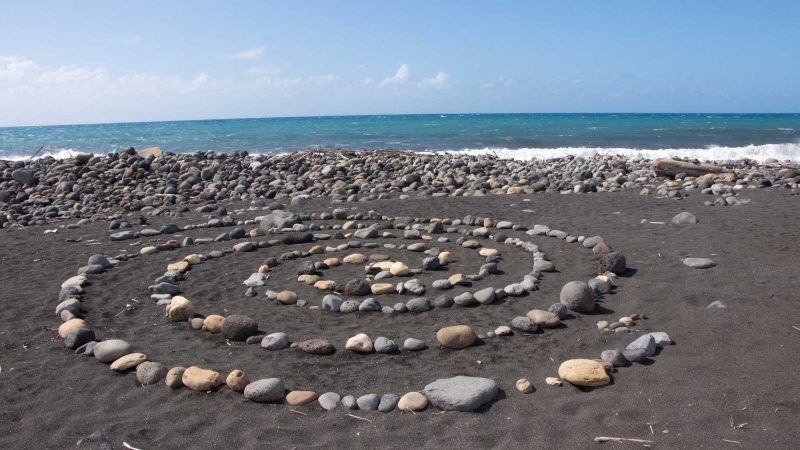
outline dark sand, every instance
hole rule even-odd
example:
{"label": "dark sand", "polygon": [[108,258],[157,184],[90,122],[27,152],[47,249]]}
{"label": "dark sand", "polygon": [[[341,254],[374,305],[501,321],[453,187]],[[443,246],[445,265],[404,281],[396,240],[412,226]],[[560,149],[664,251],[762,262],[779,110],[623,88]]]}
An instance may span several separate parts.
{"label": "dark sand", "polygon": [[[444,216],[483,215],[530,225],[541,223],[576,234],[599,235],[626,256],[634,275],[620,279],[616,293],[605,298],[606,314],[577,316],[563,328],[532,336],[489,339],[486,344],[457,352],[435,348],[434,330],[447,324],[468,323],[482,334],[533,308],[557,303],[560,287],[570,280],[587,280],[595,273],[590,251],[552,238],[534,237],[561,272],[545,275],[539,292],[498,305],[434,310],[420,315],[369,313],[342,315],[274,304],[263,297],[244,298],[242,282],[266,257],[281,253],[285,246],[229,256],[194,267],[181,286],[202,314],[246,314],[256,318],[264,332],[284,331],[294,339],[328,337],[340,349],[334,356],[318,357],[291,350],[270,353],[256,345],[225,345],[220,336],[188,330],[188,325],[168,323],[146,291],[168,262],[231,244],[215,243],[137,258],[92,279],[87,291],[88,321],[101,337],[127,339],[153,360],[170,365],[198,365],[226,373],[238,367],[255,379],[276,376],[290,388],[361,394],[419,390],[437,378],[464,374],[494,378],[503,391],[499,399],[476,413],[439,412],[435,407],[418,414],[353,411],[370,422],[350,418],[344,409],[325,412],[315,403],[298,407],[250,402],[223,386],[212,395],[158,385],[139,387],[134,373],[118,374],[95,360],[66,351],[55,330],[61,321],[53,315],[60,284],[93,254],[135,253],[129,241],[110,243],[107,221],[43,235],[50,226],[0,232],[2,303],[0,309],[0,448],[71,448],[80,439],[98,430],[115,449],[125,442],[142,449],[165,448],[596,448],[595,436],[612,436],[652,440],[658,448],[797,448],[800,441],[800,346],[797,256],[800,252],[800,198],[781,190],[746,191],[752,204],[723,208],[706,207],[698,193],[682,201],[642,197],[633,192],[587,195],[494,196],[456,199],[386,200],[350,205],[356,210],[374,209],[388,215]],[[599,357],[601,350],[623,347],[643,332],[666,331],[676,343],[655,356],[653,364],[618,369],[610,386],[592,390],[546,386],[544,377],[555,376],[563,359]],[[392,338],[400,345],[405,337],[424,338],[433,349],[397,355],[354,355],[343,349],[346,338],[360,332]],[[530,269],[531,255],[502,245],[505,273],[477,285],[502,287]],[[594,323],[644,311],[650,319],[638,322],[634,333],[601,334]],[[271,275],[269,287],[313,293],[296,282],[296,263],[286,262]],[[713,258],[719,266],[708,270],[689,269],[680,262],[687,255]],[[672,215],[690,210],[701,222],[693,227],[670,226]],[[325,274],[341,283],[360,272],[359,267],[333,269]],[[537,390],[525,396],[514,389],[515,380],[528,377]],[[200,214],[177,219],[153,218],[153,224],[203,222]],[[306,212],[332,209],[326,200],[316,200],[300,209]],[[186,231],[191,236],[215,236],[224,229]],[[135,311],[117,315],[133,297],[140,300]],[[705,309],[715,299],[729,306],[723,310]],[[606,447],[637,447],[641,445],[607,443]],[[383,305],[395,303],[385,296],[377,298]],[[247,212],[239,218],[251,218],[263,212]],[[99,239],[102,245],[86,245],[87,239]],[[406,262],[423,257],[404,253]],[[641,218],[666,224],[640,224]],[[64,243],[65,238],[79,238],[84,242]],[[381,249],[362,253],[394,253]],[[90,441],[79,448],[98,446]]]}

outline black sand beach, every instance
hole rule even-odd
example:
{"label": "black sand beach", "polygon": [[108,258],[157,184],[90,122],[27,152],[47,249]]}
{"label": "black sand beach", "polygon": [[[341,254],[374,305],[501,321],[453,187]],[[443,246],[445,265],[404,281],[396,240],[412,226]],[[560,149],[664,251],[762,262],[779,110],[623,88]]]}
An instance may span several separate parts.
{"label": "black sand beach", "polygon": [[[590,251],[554,238],[530,237],[556,264],[558,272],[545,274],[537,292],[499,304],[469,308],[456,307],[415,314],[354,313],[345,315],[268,302],[263,294],[248,299],[241,283],[266,258],[287,250],[282,246],[210,260],[192,269],[181,287],[204,314],[249,314],[265,332],[284,331],[296,340],[323,336],[338,347],[332,356],[309,355],[291,348],[277,353],[241,343],[226,344],[222,337],[166,321],[164,310],[149,299],[147,288],[168,264],[192,253],[209,252],[232,244],[223,242],[136,258],[91,279],[86,294],[90,307],[85,317],[100,336],[126,339],[149,358],[171,367],[195,365],[225,373],[240,368],[254,378],[280,377],[288,388],[359,394],[416,391],[438,378],[467,374],[494,379],[502,390],[496,399],[475,412],[442,412],[433,406],[419,413],[322,410],[316,402],[297,407],[250,402],[223,385],[212,394],[137,383],[135,373],[120,374],[93,359],[67,351],[55,331],[61,321],[53,315],[61,284],[93,254],[135,253],[149,238],[110,243],[107,220],[44,234],[53,225],[0,231],[2,304],[0,444],[4,448],[69,448],[84,438],[79,448],[121,448],[124,442],[136,448],[408,448],[595,448],[601,445],[635,447],[642,443],[594,443],[595,436],[642,439],[659,448],[797,448],[800,407],[796,371],[800,364],[800,317],[795,310],[799,288],[795,259],[800,249],[798,197],[783,189],[755,189],[745,193],[753,202],[735,207],[709,207],[699,192],[680,200],[639,195],[634,191],[580,195],[532,194],[454,198],[383,199],[360,203],[331,204],[330,199],[316,198],[287,210],[310,213],[345,207],[351,213],[374,210],[388,216],[461,217],[470,214],[527,225],[544,224],[578,235],[599,235],[627,257],[628,273],[618,279],[616,292],[605,297],[600,314],[575,314],[559,328],[528,336],[497,337],[460,351],[438,348],[433,333],[442,326],[466,322],[480,334],[508,322],[511,317],[556,303],[563,283],[586,279],[596,274]],[[560,362],[574,358],[597,358],[605,349],[622,349],[640,334],[663,330],[674,340],[648,363],[615,369],[610,385],[593,389],[547,386],[545,377],[556,376]],[[396,339],[416,337],[426,340],[429,350],[414,353],[358,355],[343,349],[347,338],[359,332]],[[502,287],[528,271],[530,254],[503,247],[503,273],[480,283]],[[289,261],[272,271],[267,287],[291,289],[317,303],[321,295],[295,281],[297,266]],[[645,312],[631,333],[600,333],[595,322]],[[187,211],[177,218],[151,217],[149,226],[205,222],[203,215]],[[241,202],[225,204],[235,218],[245,220],[266,213]],[[718,266],[701,271],[680,263],[685,256],[711,257]],[[669,220],[680,211],[691,211],[700,222],[690,226],[673,226]],[[330,275],[341,283],[358,274],[357,268],[339,268]],[[529,378],[536,391],[524,395],[513,387],[518,378]],[[199,229],[178,234],[213,238],[219,231]],[[478,266],[454,248],[464,266]],[[726,309],[707,309],[713,301],[722,301]],[[391,306],[395,295],[380,301]],[[392,250],[364,250],[392,255]],[[427,285],[433,277],[420,277]]]}

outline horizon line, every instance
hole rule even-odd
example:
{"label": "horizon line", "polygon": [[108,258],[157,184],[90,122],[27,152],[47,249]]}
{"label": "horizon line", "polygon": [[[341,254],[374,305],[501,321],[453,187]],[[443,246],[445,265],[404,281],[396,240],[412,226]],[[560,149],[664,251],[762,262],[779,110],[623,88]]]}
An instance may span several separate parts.
{"label": "horizon line", "polygon": [[377,114],[333,114],[311,115],[263,116],[192,119],[152,120],[142,120],[102,122],[56,123],[29,125],[0,125],[0,129],[21,128],[58,127],[116,125],[150,124],[180,122],[230,121],[239,120],[269,120],[292,119],[311,119],[361,117],[374,117],[429,116],[468,116],[491,115],[666,115],[718,115],[722,116],[743,115],[800,115],[800,111],[794,112],[673,112],[619,112],[610,111],[606,112],[448,112],[426,113],[399,113]]}

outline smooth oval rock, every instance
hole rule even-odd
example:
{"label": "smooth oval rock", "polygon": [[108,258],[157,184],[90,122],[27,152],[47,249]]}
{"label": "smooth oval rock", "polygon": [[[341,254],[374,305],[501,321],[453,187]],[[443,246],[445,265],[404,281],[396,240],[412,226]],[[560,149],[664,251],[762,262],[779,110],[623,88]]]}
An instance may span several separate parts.
{"label": "smooth oval rock", "polygon": [[594,311],[595,305],[594,295],[592,290],[587,283],[580,281],[571,281],[564,285],[560,294],[560,301],[570,310],[582,313],[590,313]]}
{"label": "smooth oval rock", "polygon": [[471,327],[467,325],[456,325],[442,328],[436,332],[437,341],[444,347],[454,349],[463,349],[473,344],[477,340],[477,336]]}
{"label": "smooth oval rock", "polygon": [[466,412],[475,410],[496,397],[499,391],[497,383],[490,379],[478,377],[457,376],[451,378],[439,379],[427,385],[424,389],[424,393],[429,402],[440,409],[461,411]]}
{"label": "smooth oval rock", "polygon": [[223,382],[220,374],[215,371],[194,366],[191,366],[184,371],[181,377],[182,384],[191,390],[202,391],[208,391],[213,389],[222,384]]}
{"label": "smooth oval rock", "polygon": [[605,369],[602,363],[595,360],[585,359],[573,359],[562,362],[558,370],[559,378],[577,386],[592,387],[604,386],[610,383],[610,378]]}
{"label": "smooth oval rock", "polygon": [[130,353],[131,346],[127,341],[116,339],[112,339],[110,340],[102,341],[97,343],[94,348],[94,357],[99,361],[103,363],[110,363],[123,356]]}
{"label": "smooth oval rock", "polygon": [[277,378],[269,378],[253,381],[246,386],[243,392],[246,399],[256,402],[278,402],[284,399],[285,389],[282,381]]}

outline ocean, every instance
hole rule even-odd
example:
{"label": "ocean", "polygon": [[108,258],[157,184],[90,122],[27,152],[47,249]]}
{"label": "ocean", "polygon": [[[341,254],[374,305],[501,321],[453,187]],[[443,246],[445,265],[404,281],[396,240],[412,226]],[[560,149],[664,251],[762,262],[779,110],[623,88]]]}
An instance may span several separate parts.
{"label": "ocean", "polygon": [[168,152],[184,153],[202,150],[225,151],[243,150],[253,153],[281,153],[312,148],[333,149],[383,149],[411,151],[486,153],[514,159],[544,158],[599,153],[612,153],[649,158],[680,156],[714,160],[749,158],[763,161],[768,158],[799,160],[800,156],[800,114],[425,114],[408,115],[337,116],[178,121],[0,128],[0,159],[26,159],[42,148],[37,156],[65,157],[80,152],[103,154],[131,147],[140,148],[157,146]]}

